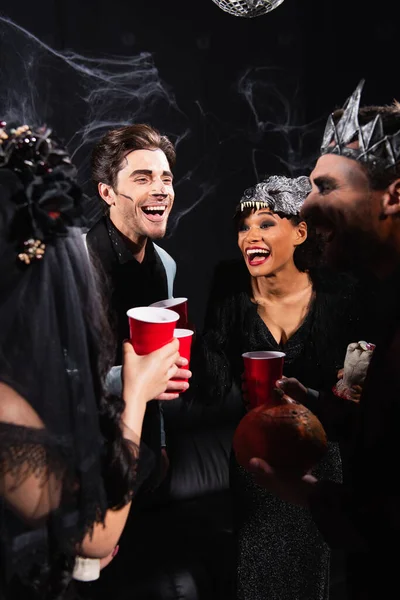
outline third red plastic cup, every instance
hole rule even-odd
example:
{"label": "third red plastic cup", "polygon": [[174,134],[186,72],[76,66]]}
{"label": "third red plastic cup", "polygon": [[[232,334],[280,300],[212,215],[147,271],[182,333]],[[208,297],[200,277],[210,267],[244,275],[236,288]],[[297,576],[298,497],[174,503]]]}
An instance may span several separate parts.
{"label": "third red plastic cup", "polygon": [[244,363],[244,375],[247,389],[247,393],[250,409],[262,405],[271,403],[272,399],[272,394],[276,381],[282,377],[283,373],[283,367],[285,354],[281,352],[267,351],[259,351],[257,352],[247,352],[242,355]]}

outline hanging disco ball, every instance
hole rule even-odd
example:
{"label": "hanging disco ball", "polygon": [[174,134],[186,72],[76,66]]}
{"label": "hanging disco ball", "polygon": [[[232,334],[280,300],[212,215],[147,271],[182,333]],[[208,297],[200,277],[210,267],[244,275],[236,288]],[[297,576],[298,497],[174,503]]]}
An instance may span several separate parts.
{"label": "hanging disco ball", "polygon": [[265,14],[273,10],[281,4],[282,4],[284,0],[213,0],[213,2],[223,10],[228,13],[237,16],[251,18]]}

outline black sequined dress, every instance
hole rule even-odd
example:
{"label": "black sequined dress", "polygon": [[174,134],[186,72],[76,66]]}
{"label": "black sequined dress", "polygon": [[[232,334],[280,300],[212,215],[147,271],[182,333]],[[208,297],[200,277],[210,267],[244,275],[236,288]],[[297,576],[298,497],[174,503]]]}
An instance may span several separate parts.
{"label": "black sequined dress", "polygon": [[[330,552],[313,521],[309,511],[282,501],[254,483],[252,476],[237,463],[232,452],[230,477],[233,499],[238,558],[237,571],[237,598],[245,600],[324,600],[328,598]],[[312,322],[315,317],[315,306],[313,306],[303,324],[285,345],[278,345],[254,308],[254,327],[250,334],[252,339],[249,348],[268,350],[279,350],[285,352],[285,376],[295,376],[303,382],[304,356]],[[328,454],[315,470],[317,477],[341,481],[341,461],[338,443],[329,442]],[[309,387],[314,387],[315,377],[308,380]]]}
{"label": "black sequined dress", "polygon": [[[342,367],[348,343],[369,337],[368,330],[361,336],[365,321],[359,308],[355,282],[349,277],[339,277],[322,271],[312,275],[315,298],[303,323],[284,345],[278,344],[258,314],[257,307],[250,299],[248,272],[237,261],[224,264],[217,268],[206,317],[204,334],[201,340],[203,360],[207,363],[207,381],[208,393],[217,398],[226,394],[234,381],[240,387],[240,380],[243,369],[241,354],[248,351],[277,350],[285,352],[284,376],[297,378],[308,387],[328,391],[337,380],[337,370]],[[230,470],[230,478],[233,502],[237,550],[237,583],[236,596],[238,600],[327,600],[329,596],[330,550],[324,542],[308,510],[285,503],[255,484],[250,474],[238,465],[232,452]],[[318,478],[341,481],[342,473],[339,444],[330,440],[327,454],[314,471]]]}

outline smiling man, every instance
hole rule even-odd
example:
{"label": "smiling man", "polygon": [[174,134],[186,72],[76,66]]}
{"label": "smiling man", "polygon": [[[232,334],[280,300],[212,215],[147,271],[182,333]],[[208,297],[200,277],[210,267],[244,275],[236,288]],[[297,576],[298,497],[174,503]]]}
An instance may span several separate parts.
{"label": "smiling man", "polygon": [[107,133],[94,148],[92,155],[92,178],[107,209],[106,214],[92,227],[87,236],[87,242],[91,253],[97,256],[110,282],[111,306],[117,322],[118,340],[121,341],[129,335],[126,310],[136,306],[147,305],[172,295],[172,288],[176,267],[172,257],[152,242],[165,236],[168,219],[174,200],[173,177],[172,172],[175,162],[175,150],[170,140],[148,125],[138,124],[119,128]]}
{"label": "smiling man", "polygon": [[[109,305],[110,319],[116,334],[117,348],[114,365],[121,365],[122,340],[129,338],[127,310],[134,307],[147,305],[172,296],[176,265],[171,256],[153,242],[165,235],[169,215],[174,202],[173,173],[176,156],[174,147],[170,140],[148,125],[144,124],[134,124],[109,131],[94,148],[92,154],[92,177],[107,212],[87,233],[87,243],[90,254],[100,273],[105,297]],[[154,485],[168,461],[165,450],[161,451],[165,444],[160,407],[158,400],[147,404],[142,437],[156,457],[160,457],[149,485]],[[120,367],[114,367],[111,378],[114,392],[120,387]],[[176,390],[185,391],[189,385],[183,381],[169,384]],[[178,371],[178,377],[187,375]],[[160,399],[166,399],[165,393]]]}

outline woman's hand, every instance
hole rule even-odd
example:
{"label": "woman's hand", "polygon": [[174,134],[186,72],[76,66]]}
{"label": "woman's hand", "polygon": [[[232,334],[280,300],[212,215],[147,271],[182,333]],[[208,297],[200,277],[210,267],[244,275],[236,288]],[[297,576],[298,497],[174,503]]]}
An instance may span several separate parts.
{"label": "woman's hand", "polygon": [[[161,400],[172,400],[178,397],[182,393],[186,391],[189,387],[189,383],[184,379],[190,379],[192,376],[192,372],[186,368],[182,368],[188,364],[188,360],[183,357],[179,357],[176,364],[178,369],[174,376],[174,381],[169,381],[167,385],[166,390],[154,399]],[[183,381],[176,381],[180,379]]]}
{"label": "woman's hand", "polygon": [[[123,343],[123,366],[122,370],[123,390],[123,396],[127,404],[131,398],[134,399],[139,398],[147,402],[154,399],[164,393],[168,386],[169,380],[177,375],[178,369],[177,363],[181,360],[178,350],[179,346],[179,341],[175,339],[169,343],[152,353],[143,356],[137,355],[130,341]],[[173,397],[163,399],[172,399],[177,398],[180,394],[168,394]]]}
{"label": "woman's hand", "polygon": [[119,548],[118,544],[113,550],[107,557],[100,559],[100,570],[101,570],[108,566],[115,557],[117,555]]}

